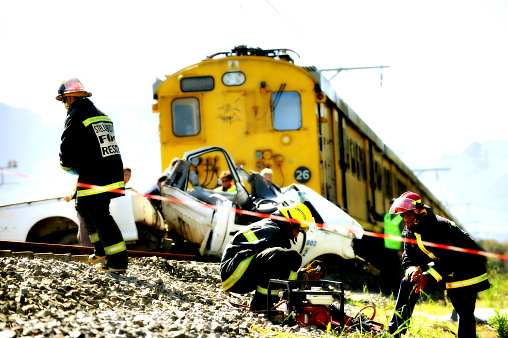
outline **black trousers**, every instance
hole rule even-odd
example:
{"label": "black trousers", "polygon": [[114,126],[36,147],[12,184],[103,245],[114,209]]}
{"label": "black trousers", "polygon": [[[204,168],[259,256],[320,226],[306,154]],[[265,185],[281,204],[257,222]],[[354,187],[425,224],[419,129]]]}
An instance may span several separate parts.
{"label": "black trousers", "polygon": [[255,256],[241,278],[231,287],[229,291],[244,294],[256,290],[259,286],[266,289],[270,279],[279,279],[288,280],[291,271],[297,272],[301,265],[302,259],[299,253],[293,250],[287,251],[281,248],[275,247],[263,251]]}
{"label": "black trousers", "polygon": [[[474,313],[477,294],[475,289],[467,288],[448,289],[447,293],[449,298],[458,315],[458,338],[476,338],[476,323]],[[392,334],[400,330],[394,337],[398,337],[406,332],[415,306],[421,294],[415,293],[413,289],[414,283],[409,282],[405,276],[401,282],[394,312],[388,325],[389,331]]]}
{"label": "black trousers", "polygon": [[398,251],[391,249],[383,248],[381,252],[380,259],[378,264],[380,269],[379,281],[380,287],[382,292],[388,294],[397,294],[399,285],[401,279],[404,275],[401,264],[401,259],[399,258]]}
{"label": "black trousers", "polygon": [[[92,243],[94,247],[95,254],[99,256],[107,256],[107,266],[113,268],[127,268],[128,262],[128,256],[122,234],[117,224],[111,215],[109,208],[111,197],[106,193],[83,197],[78,197],[76,203],[76,210],[82,218],[89,234],[92,239]],[[98,237],[98,240],[93,238],[94,236]]]}

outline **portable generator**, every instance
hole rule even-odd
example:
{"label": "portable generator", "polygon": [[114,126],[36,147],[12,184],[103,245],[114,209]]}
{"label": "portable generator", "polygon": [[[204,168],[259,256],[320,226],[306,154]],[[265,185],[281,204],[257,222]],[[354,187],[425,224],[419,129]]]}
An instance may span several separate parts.
{"label": "portable generator", "polygon": [[[270,279],[268,286],[268,295],[274,289],[280,289],[280,285],[285,285],[285,289],[283,289],[278,293],[281,300],[278,304],[279,306],[272,310],[273,304],[267,304],[267,315],[268,319],[272,320],[282,313],[285,320],[305,326],[315,326],[321,328],[327,327],[332,321],[332,317],[338,319],[338,326],[344,326],[344,292],[342,283],[337,281],[321,280],[312,280],[313,286],[309,289],[304,289],[304,286],[309,284],[309,280],[286,280]],[[325,285],[329,286],[339,291],[334,291],[322,290]],[[339,306],[330,307],[335,300],[334,296],[338,297]]]}
{"label": "portable generator", "polygon": [[[268,295],[272,290],[280,289],[279,296],[280,300],[274,308],[268,299],[267,310],[267,318],[273,321],[280,320],[287,321],[289,325],[298,324],[304,326],[314,326],[323,329],[329,327],[340,332],[358,332],[378,334],[384,334],[384,325],[373,320],[375,316],[375,308],[372,306],[367,306],[361,309],[353,316],[347,315],[344,310],[344,295],[343,284],[337,281],[321,280],[313,280],[310,289],[303,287],[309,285],[309,280],[286,280],[270,279],[268,286]],[[367,318],[361,311],[371,307],[374,311],[371,317]],[[339,291],[322,290],[326,286]],[[333,304],[336,300],[334,296],[338,298],[338,306]],[[284,285],[286,289],[281,289],[280,285]]]}

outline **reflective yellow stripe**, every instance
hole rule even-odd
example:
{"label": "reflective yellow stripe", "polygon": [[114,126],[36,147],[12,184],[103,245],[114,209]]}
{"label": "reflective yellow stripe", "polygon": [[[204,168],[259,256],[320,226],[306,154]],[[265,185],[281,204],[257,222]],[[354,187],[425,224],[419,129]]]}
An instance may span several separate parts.
{"label": "reflective yellow stripe", "polygon": [[420,249],[432,259],[435,260],[439,259],[433,254],[433,253],[427,250],[423,244],[421,239],[421,235],[417,233],[414,233],[417,239],[417,243]]}
{"label": "reflective yellow stripe", "polygon": [[95,243],[99,241],[99,238],[98,233],[96,233],[89,235],[89,236],[92,243]]}
{"label": "reflective yellow stripe", "polygon": [[467,280],[446,283],[446,287],[447,289],[463,287],[468,286],[479,283],[488,279],[488,277],[487,273],[485,273],[481,275]]}
{"label": "reflective yellow stripe", "polygon": [[293,271],[290,271],[290,275],[288,279],[289,280],[296,280],[298,277],[298,273]]}
{"label": "reflective yellow stripe", "polygon": [[442,276],[435,270],[432,268],[430,268],[426,271],[430,274],[435,278],[437,282],[441,281],[442,280]]}
{"label": "reflective yellow stripe", "polygon": [[241,261],[240,263],[233,273],[227,280],[222,282],[222,285],[223,291],[226,291],[234,285],[243,275],[245,271],[256,254],[253,255]]}
{"label": "reflective yellow stripe", "polygon": [[[296,280],[298,275],[298,273],[293,271],[290,271],[289,277],[288,280]],[[269,294],[268,293],[268,290],[258,285],[257,287],[257,291],[262,294],[265,295]],[[280,290],[282,290],[283,289],[279,289],[275,290],[271,290],[271,295],[275,296],[278,295]]]}
{"label": "reflective yellow stripe", "polygon": [[409,278],[409,277],[412,273],[418,269],[416,266],[411,266],[407,268],[405,272],[405,276],[408,280]]}
{"label": "reflective yellow stripe", "polygon": [[97,194],[107,192],[112,190],[121,188],[125,186],[123,181],[113,183],[105,186],[94,188],[82,190],[78,190],[77,192],[77,196],[80,197],[88,196]]}
{"label": "reflective yellow stripe", "polygon": [[[262,287],[258,285],[257,287],[257,291],[262,294],[264,295],[268,295],[268,291],[267,289]],[[275,290],[271,290],[271,295],[273,296],[277,296],[279,293],[281,289],[277,289]]]}
{"label": "reflective yellow stripe", "polygon": [[[255,254],[243,260],[242,260],[231,276],[225,281],[223,281],[222,285],[223,291],[227,291],[229,289],[241,278],[248,267],[250,263],[256,254]],[[258,241],[258,239],[254,232],[250,228],[243,233],[248,242]]]}
{"label": "reflective yellow stripe", "polygon": [[126,250],[126,245],[124,241],[118,243],[104,248],[106,255],[112,255]]}
{"label": "reflective yellow stripe", "polygon": [[249,229],[250,230],[246,230],[243,234],[249,242],[251,242],[258,241],[258,239],[254,232],[253,231]]}
{"label": "reflective yellow stripe", "polygon": [[112,120],[109,117],[105,116],[95,116],[97,117],[92,117],[87,119],[82,122],[86,128],[90,124],[94,123],[99,122],[111,122],[112,124]]}

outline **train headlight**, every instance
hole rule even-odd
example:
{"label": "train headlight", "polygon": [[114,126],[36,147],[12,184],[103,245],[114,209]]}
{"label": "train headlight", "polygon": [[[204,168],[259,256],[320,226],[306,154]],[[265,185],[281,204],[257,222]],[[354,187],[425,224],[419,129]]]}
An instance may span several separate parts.
{"label": "train headlight", "polygon": [[228,72],[223,75],[222,80],[223,84],[227,86],[237,86],[241,85],[245,82],[246,78],[245,74],[242,72]]}
{"label": "train headlight", "polygon": [[267,160],[268,160],[272,158],[272,151],[270,150],[265,150],[263,153],[263,158]]}
{"label": "train headlight", "polygon": [[289,145],[287,144],[291,143],[291,139],[290,135],[287,134],[283,134],[281,137],[281,143],[285,145]]}

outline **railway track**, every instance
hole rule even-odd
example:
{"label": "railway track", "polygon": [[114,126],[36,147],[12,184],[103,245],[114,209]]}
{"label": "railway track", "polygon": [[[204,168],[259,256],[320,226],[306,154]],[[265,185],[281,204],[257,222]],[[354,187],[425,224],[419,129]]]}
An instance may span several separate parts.
{"label": "railway track", "polygon": [[[0,257],[4,256],[17,255],[31,256],[31,254],[51,254],[65,256],[73,256],[80,257],[87,256],[93,253],[93,248],[89,247],[70,245],[65,245],[42,243],[26,242],[4,241],[0,241]],[[214,261],[214,258],[188,254],[148,251],[128,250],[129,257],[148,257],[155,256],[171,260],[208,262]]]}

